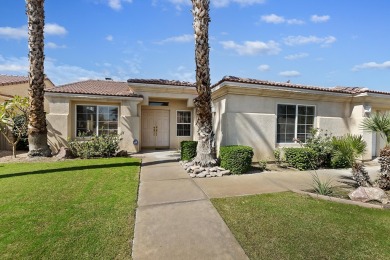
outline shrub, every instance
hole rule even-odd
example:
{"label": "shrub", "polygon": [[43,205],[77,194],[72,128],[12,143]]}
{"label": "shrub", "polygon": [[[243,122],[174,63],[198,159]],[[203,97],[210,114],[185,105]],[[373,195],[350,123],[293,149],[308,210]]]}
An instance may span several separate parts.
{"label": "shrub", "polygon": [[331,164],[331,156],[333,151],[331,134],[326,131],[319,129],[314,129],[314,128],[311,130],[311,134],[304,145],[304,147],[313,149],[316,153],[316,167],[329,167]]}
{"label": "shrub", "polygon": [[353,164],[358,157],[363,154],[365,150],[367,145],[362,136],[360,135],[354,135],[348,134],[341,137],[333,137],[332,140],[333,152],[331,162],[331,166],[334,168],[347,168],[352,167]]}
{"label": "shrub", "polygon": [[302,170],[315,169],[316,165],[316,153],[313,149],[304,147],[302,148],[284,148],[285,158],[286,161],[288,165],[299,170]]}
{"label": "shrub", "polygon": [[197,144],[199,142],[195,141],[183,141],[180,143],[181,149],[181,160],[184,161],[189,161],[193,159],[196,156]]}
{"label": "shrub", "polygon": [[70,150],[73,156],[82,158],[84,159],[100,157],[113,157],[118,150],[119,152],[119,143],[121,139],[121,135],[113,134],[109,134],[111,135],[106,135],[94,136],[89,139],[84,138],[72,140],[68,142]]}
{"label": "shrub", "polygon": [[282,151],[278,148],[273,151],[275,159],[276,164],[279,166],[282,164],[283,160],[281,152]]}
{"label": "shrub", "polygon": [[260,170],[263,171],[267,169],[267,160],[261,160],[258,162]]}
{"label": "shrub", "polygon": [[253,148],[248,146],[232,145],[230,146],[222,146],[220,149],[220,155],[221,167],[231,171],[231,173],[236,174],[241,174],[246,172],[250,170],[252,162],[253,154]]}

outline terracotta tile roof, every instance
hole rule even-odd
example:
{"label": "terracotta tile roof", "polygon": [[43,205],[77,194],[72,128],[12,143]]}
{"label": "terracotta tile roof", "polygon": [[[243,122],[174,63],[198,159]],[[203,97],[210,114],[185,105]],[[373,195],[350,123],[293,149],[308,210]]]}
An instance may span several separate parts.
{"label": "terracotta tile roof", "polygon": [[25,83],[29,82],[28,81],[28,77],[26,76],[19,76],[5,75],[1,75],[0,73],[0,86],[9,85]]}
{"label": "terracotta tile roof", "polygon": [[188,82],[182,81],[173,80],[157,79],[130,79],[126,82],[131,83],[139,83],[146,84],[165,85],[180,86],[189,87],[195,87],[195,83]]}
{"label": "terracotta tile roof", "polygon": [[140,95],[135,94],[130,88],[126,82],[121,82],[105,80],[87,80],[85,81],[77,82],[64,85],[44,90],[47,92],[54,93],[82,94],[96,95],[115,96],[138,97]]}
{"label": "terracotta tile roof", "polygon": [[366,88],[356,87],[344,87],[336,86],[338,87],[328,88],[315,86],[311,86],[296,84],[281,82],[276,82],[260,80],[255,79],[243,78],[231,76],[226,76],[211,87],[213,88],[217,86],[226,81],[231,82],[243,83],[248,84],[252,84],[263,85],[279,87],[293,88],[311,90],[331,92],[348,94],[371,93],[375,93],[379,94],[390,95],[390,92],[386,92],[370,90]]}

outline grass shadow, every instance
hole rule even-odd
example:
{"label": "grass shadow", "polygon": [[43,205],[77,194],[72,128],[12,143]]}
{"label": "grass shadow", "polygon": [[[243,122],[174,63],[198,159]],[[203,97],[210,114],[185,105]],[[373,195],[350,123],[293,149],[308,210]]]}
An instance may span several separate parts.
{"label": "grass shadow", "polygon": [[140,166],[140,162],[128,162],[124,163],[114,163],[112,164],[94,165],[79,166],[71,167],[57,168],[40,170],[23,172],[4,174],[0,175],[0,179],[4,178],[17,177],[28,175],[41,174],[46,174],[62,172],[78,171],[83,170],[99,169],[106,168],[115,168],[127,166]]}

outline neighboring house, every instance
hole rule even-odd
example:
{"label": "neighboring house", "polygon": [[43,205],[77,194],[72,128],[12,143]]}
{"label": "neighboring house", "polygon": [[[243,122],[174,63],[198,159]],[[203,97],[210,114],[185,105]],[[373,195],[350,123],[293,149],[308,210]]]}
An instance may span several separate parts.
{"label": "neighboring house", "polygon": [[[240,78],[228,76],[224,78],[212,87],[215,142],[218,151],[220,146],[239,144],[253,146],[255,153],[254,160],[268,159],[273,160],[273,149],[280,147],[300,147],[293,140],[297,138],[305,142],[312,127],[327,130],[337,136],[349,133],[362,135],[369,146],[363,158],[368,159],[378,155],[378,151],[384,144],[384,140],[374,133],[362,130],[360,126],[362,120],[372,112],[381,111],[390,111],[390,93],[369,90],[365,88],[348,88],[342,87],[326,88]],[[195,117],[193,99],[197,96],[194,84],[180,81],[130,79],[126,82],[92,80],[70,84],[46,90],[45,96],[49,102],[49,112],[47,116],[49,129],[49,140],[54,151],[67,144],[67,138],[77,138],[79,132],[88,135],[107,133],[123,133],[121,148],[131,152],[137,152],[142,149],[177,148],[182,140],[196,140]]]}
{"label": "neighboring house", "polygon": [[[27,76],[22,76],[2,75],[0,73],[0,104],[7,100],[11,99],[12,97],[16,95],[24,97],[28,97],[29,80]],[[0,135],[0,150],[6,150],[10,149],[8,142],[4,139],[2,135]],[[45,80],[45,87],[50,88],[54,87],[54,84],[47,77]],[[47,112],[47,101],[45,104],[45,109]]]}
{"label": "neighboring house", "polygon": [[[1,103],[11,98],[16,95],[26,97],[28,96],[29,80],[27,76],[21,76],[1,75],[0,73],[0,103]],[[49,80],[51,79],[46,78],[45,81],[45,86],[46,88],[50,88],[54,87],[54,84]]]}

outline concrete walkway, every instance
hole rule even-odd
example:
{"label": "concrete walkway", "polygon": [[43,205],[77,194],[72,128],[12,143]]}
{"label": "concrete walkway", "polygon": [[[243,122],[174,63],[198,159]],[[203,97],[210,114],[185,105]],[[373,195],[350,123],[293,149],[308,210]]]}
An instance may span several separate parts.
{"label": "concrete walkway", "polygon": [[205,194],[180,166],[172,151],[171,153],[156,153],[151,156],[144,154],[141,171],[138,204],[136,218],[133,251],[133,259],[248,259],[245,253]]}
{"label": "concrete walkway", "polygon": [[[218,213],[209,200],[211,198],[238,196],[286,191],[295,189],[300,190],[306,190],[311,188],[313,171],[307,172],[294,171],[270,172],[242,175],[225,176],[221,178],[201,178],[191,179],[178,162],[178,154],[173,151],[142,153],[143,160],[140,177],[140,183],[133,250],[133,259],[248,259],[244,252]],[[327,170],[316,171],[321,180],[332,179],[332,185],[338,185],[351,182],[351,171],[346,169],[338,170]],[[366,168],[374,181],[379,170],[378,164]]]}

